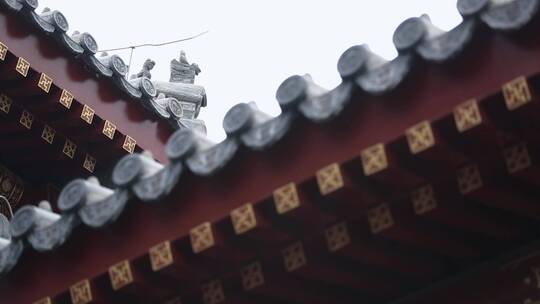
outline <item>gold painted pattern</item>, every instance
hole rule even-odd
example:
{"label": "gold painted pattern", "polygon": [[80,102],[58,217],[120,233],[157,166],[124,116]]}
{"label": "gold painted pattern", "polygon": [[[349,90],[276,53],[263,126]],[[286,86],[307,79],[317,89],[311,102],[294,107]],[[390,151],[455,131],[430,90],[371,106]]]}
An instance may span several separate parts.
{"label": "gold painted pattern", "polygon": [[316,176],[319,190],[322,195],[326,195],[338,190],[344,186],[344,183],[339,164],[334,163],[321,169],[316,172]]}
{"label": "gold painted pattern", "polygon": [[307,261],[304,250],[302,242],[297,242],[282,250],[282,254],[284,261],[284,265],[287,272],[291,272],[306,265]]}
{"label": "gold painted pattern", "polygon": [[456,107],[453,112],[454,120],[457,130],[462,133],[479,125],[482,123],[482,116],[479,109],[477,101],[474,99],[470,99]]}
{"label": "gold painted pattern", "polygon": [[222,285],[220,281],[221,280],[216,280],[212,281],[202,285],[201,288],[203,296],[203,303],[206,304],[216,304],[221,303],[225,301],[225,296]]}
{"label": "gold painted pattern", "polygon": [[86,154],[83,166],[86,170],[92,173],[94,172],[96,164],[96,159],[90,155],[88,154]]}
{"label": "gold painted pattern", "polygon": [[86,304],[91,302],[92,300],[92,293],[89,281],[88,280],[84,280],[75,284],[70,287],[70,292],[71,300],[73,304]]}
{"label": "gold painted pattern", "polygon": [[125,260],[112,266],[108,270],[109,276],[113,290],[117,290],[130,284],[133,283],[133,276],[131,268],[129,261]]}
{"label": "gold painted pattern", "polygon": [[0,110],[5,113],[8,114],[11,108],[12,102],[13,102],[11,98],[4,94],[0,94]]}
{"label": "gold painted pattern", "polygon": [[70,158],[74,158],[77,147],[77,145],[73,142],[67,139],[66,140],[63,149],[63,153]]}
{"label": "gold painted pattern", "polygon": [[367,211],[368,220],[372,233],[376,234],[381,232],[393,226],[394,223],[389,204],[385,203],[373,208],[372,208]]}
{"label": "gold painted pattern", "polygon": [[410,196],[413,206],[414,211],[418,215],[424,214],[430,211],[435,209],[437,206],[437,201],[435,195],[434,189],[433,189],[432,185],[426,185],[411,192]]}
{"label": "gold painted pattern", "polygon": [[8,48],[4,43],[0,42],[0,60],[4,61],[7,54]]}
{"label": "gold painted pattern", "polygon": [[106,120],[103,128],[102,133],[109,138],[112,139],[114,138],[115,130],[116,130],[116,126],[112,123],[110,121]]}
{"label": "gold painted pattern", "polygon": [[211,224],[210,222],[206,222],[190,230],[190,239],[192,247],[194,253],[199,253],[205,250],[214,246],[215,242],[212,230]]}
{"label": "gold painted pattern", "polygon": [[47,125],[45,125],[41,136],[43,140],[50,144],[52,144],[55,136],[56,130],[51,127]]}
{"label": "gold painted pattern", "polygon": [[23,110],[19,121],[21,125],[30,130],[34,119],[34,115],[31,113],[25,110]]}
{"label": "gold painted pattern", "polygon": [[466,194],[475,191],[483,186],[481,175],[478,166],[474,163],[473,165],[467,166],[458,170],[456,173],[458,185],[459,191],[460,189],[461,194]]}
{"label": "gold painted pattern", "polygon": [[52,301],[50,297],[47,297],[43,298],[37,301],[33,302],[33,304],[52,304]]}
{"label": "gold painted pattern", "polygon": [[66,90],[62,90],[62,91],[61,95],[59,99],[59,103],[63,105],[65,108],[70,109],[74,97],[70,92]]}
{"label": "gold painted pattern", "polygon": [[384,144],[381,143],[374,145],[365,149],[361,151],[361,157],[364,174],[367,176],[372,175],[378,172],[385,170],[388,166],[388,162],[385,150]]}
{"label": "gold painted pattern", "polygon": [[252,204],[249,203],[233,210],[230,214],[231,219],[236,234],[241,234],[253,229],[257,226],[257,222],[254,210]]}
{"label": "gold painted pattern", "polygon": [[351,241],[346,222],[340,222],[330,227],[325,230],[325,236],[327,247],[330,252],[335,252],[349,245]]}
{"label": "gold painted pattern", "polygon": [[4,166],[0,165],[0,194],[8,199],[10,206],[13,208],[17,206],[24,192],[24,184],[21,178],[16,175]]}
{"label": "gold painted pattern", "polygon": [[525,143],[520,143],[520,144],[507,148],[503,150],[503,156],[504,156],[507,169],[510,174],[514,174],[531,166],[532,164],[529,152]]}
{"label": "gold painted pattern", "polygon": [[295,183],[290,183],[279,188],[273,191],[273,198],[276,210],[278,214],[283,214],[296,208],[300,206],[300,200],[297,191]]}
{"label": "gold painted pattern", "polygon": [[95,113],[93,109],[87,105],[84,105],[80,116],[82,120],[88,123],[88,124],[92,124],[93,118]]}
{"label": "gold painted pattern", "polygon": [[172,252],[170,242],[166,240],[165,242],[158,244],[154,246],[149,249],[149,253],[152,269],[154,271],[158,271],[164,268],[173,264],[174,260]]}
{"label": "gold painted pattern", "polygon": [[123,145],[123,149],[130,153],[133,153],[136,145],[136,140],[131,137],[128,135],[126,135],[125,138]]}
{"label": "gold painted pattern", "polygon": [[19,56],[15,69],[16,71],[23,76],[26,77],[29,69],[30,68],[30,64],[24,58],[20,57]]}
{"label": "gold painted pattern", "polygon": [[246,266],[241,269],[241,273],[243,289],[247,291],[254,289],[257,287],[264,285],[265,281],[262,269],[261,262],[255,262]]}
{"label": "gold painted pattern", "polygon": [[47,75],[45,73],[41,73],[40,78],[38,82],[38,87],[44,91],[44,92],[49,93],[50,89],[51,86],[53,82],[51,78]]}
{"label": "gold painted pattern", "polygon": [[406,130],[405,134],[407,139],[410,151],[412,154],[416,154],[426,150],[434,146],[435,144],[435,140],[431,126],[430,122],[424,121],[413,126]]}
{"label": "gold painted pattern", "polygon": [[531,91],[530,91],[526,77],[521,76],[506,83],[502,86],[502,90],[506,105],[508,110],[512,111],[530,102],[532,99]]}

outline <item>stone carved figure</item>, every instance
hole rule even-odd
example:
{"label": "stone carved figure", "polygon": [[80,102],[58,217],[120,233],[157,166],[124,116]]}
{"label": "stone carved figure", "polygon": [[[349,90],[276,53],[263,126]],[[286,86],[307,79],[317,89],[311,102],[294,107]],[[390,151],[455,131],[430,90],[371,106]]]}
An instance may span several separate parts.
{"label": "stone carved figure", "polygon": [[[152,80],[152,83],[156,90],[158,96],[153,101],[154,106],[159,113],[168,113],[171,122],[175,127],[193,129],[206,134],[205,123],[197,118],[201,107],[207,106],[207,99],[204,87],[199,85],[194,84],[195,76],[199,74],[201,70],[197,64],[188,62],[184,51],[181,51],[180,58],[171,60],[170,69],[170,81],[166,81]],[[136,75],[137,77],[144,76],[145,67],[142,72]],[[153,64],[148,66],[153,67]]]}
{"label": "stone carved figure", "polygon": [[202,71],[196,63],[189,64],[185,52],[182,50],[180,54],[179,60],[175,59],[171,60],[170,70],[171,68],[170,82],[177,82],[190,84],[194,84],[194,78]]}
{"label": "stone carved figure", "polygon": [[155,62],[154,61],[150,59],[146,59],[140,72],[131,76],[130,78],[133,79],[144,77],[151,79],[151,75],[150,71],[154,68],[155,64]]}

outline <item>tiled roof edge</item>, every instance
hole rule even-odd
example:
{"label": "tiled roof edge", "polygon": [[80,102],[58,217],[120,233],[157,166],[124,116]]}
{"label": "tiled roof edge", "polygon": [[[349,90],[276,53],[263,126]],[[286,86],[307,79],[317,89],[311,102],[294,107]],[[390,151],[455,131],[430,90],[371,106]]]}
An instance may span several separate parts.
{"label": "tiled roof edge", "polygon": [[[126,80],[126,76],[128,69],[126,64],[119,56],[103,54],[97,57],[98,45],[95,39],[87,32],[82,33],[75,31],[70,35],[67,34],[69,27],[67,19],[61,12],[56,10],[52,11],[47,8],[40,14],[35,11],[38,6],[38,0],[0,0],[0,5],[6,8],[16,14],[36,28],[38,31],[55,40],[57,44],[69,54],[81,60],[89,71],[91,71],[98,78],[105,78],[112,82],[119,89],[130,97],[138,102],[146,109],[160,118],[168,121],[173,128],[177,129],[182,127],[182,119],[170,114],[167,106],[163,106],[161,102],[157,102],[156,90],[151,80],[145,77],[133,80]],[[193,128],[201,128],[199,120],[194,119],[192,123],[196,124]],[[206,99],[205,95],[200,98]]]}
{"label": "tiled roof edge", "polygon": [[[97,179],[82,180],[77,178],[62,189],[59,199],[60,215],[34,206],[26,206],[18,210],[10,223],[0,220],[0,231],[6,231],[8,224],[11,235],[0,236],[0,275],[9,272],[16,264],[24,249],[29,247],[39,251],[49,251],[65,243],[72,230],[80,224],[94,228],[101,227],[116,220],[125,207],[128,200],[134,196],[144,202],[158,201],[169,194],[178,182],[183,172],[188,170],[199,176],[213,175],[228,164],[241,145],[253,150],[263,150],[275,144],[286,134],[294,120],[301,116],[315,122],[331,120],[343,111],[350,99],[353,89],[358,88],[370,94],[380,94],[389,92],[402,82],[411,70],[412,58],[418,56],[429,62],[443,62],[458,55],[472,39],[475,27],[482,23],[497,31],[517,31],[531,21],[538,11],[539,0],[490,1],[486,0],[460,0],[457,7],[464,18],[462,23],[450,31],[444,32],[435,28],[426,16],[405,20],[394,33],[394,43],[400,54],[393,61],[386,61],[374,54],[365,46],[354,46],[343,53],[338,62],[338,70],[344,82],[332,90],[328,91],[315,84],[308,75],[288,77],[277,90],[276,97],[282,109],[282,114],[273,118],[259,111],[254,104],[238,104],[231,108],[222,122],[228,138],[216,145],[198,132],[186,129],[179,130],[170,137],[166,147],[166,153],[171,163],[164,167],[145,154],[127,155],[116,164],[112,177],[117,189],[108,189],[98,184]],[[32,6],[33,1],[20,2],[13,0],[0,0],[4,4],[8,3],[18,10]]]}

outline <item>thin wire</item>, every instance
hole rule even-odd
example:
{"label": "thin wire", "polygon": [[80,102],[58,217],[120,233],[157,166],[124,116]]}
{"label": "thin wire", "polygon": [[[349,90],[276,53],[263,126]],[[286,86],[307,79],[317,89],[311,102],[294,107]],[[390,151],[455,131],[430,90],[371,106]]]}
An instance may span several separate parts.
{"label": "thin wire", "polygon": [[209,32],[209,29],[205,31],[200,33],[196,35],[172,41],[162,43],[152,44],[146,43],[148,44],[142,44],[133,46],[129,46],[102,50],[98,51],[101,52],[114,51],[127,49],[131,48],[131,49],[150,46],[157,47],[180,42],[194,39],[203,35]]}
{"label": "thin wire", "polygon": [[128,79],[131,66],[133,54],[135,47],[131,47],[131,50],[129,60],[128,69],[126,75],[126,79]]}

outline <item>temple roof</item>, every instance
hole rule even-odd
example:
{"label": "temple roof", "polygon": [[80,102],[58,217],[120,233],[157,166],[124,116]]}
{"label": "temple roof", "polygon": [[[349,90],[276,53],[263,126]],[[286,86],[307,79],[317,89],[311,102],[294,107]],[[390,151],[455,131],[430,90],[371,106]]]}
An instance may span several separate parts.
{"label": "temple roof", "polygon": [[[426,16],[408,19],[399,25],[392,38],[399,55],[389,62],[374,54],[364,45],[354,46],[345,51],[338,61],[337,68],[343,80],[335,89],[327,90],[315,84],[309,75],[288,77],[277,89],[276,97],[282,110],[280,116],[272,117],[259,111],[253,103],[237,104],[228,111],[222,123],[228,138],[219,143],[213,143],[203,135],[191,130],[178,130],[168,141],[166,151],[171,163],[165,166],[156,162],[147,154],[128,155],[117,163],[111,177],[117,188],[111,189],[100,186],[97,179],[77,179],[65,186],[59,198],[60,214],[33,206],[26,206],[17,211],[10,225],[0,217],[0,273],[5,274],[15,266],[24,250],[50,251],[65,243],[74,228],[81,225],[97,228],[113,222],[122,214],[128,201],[134,197],[143,202],[158,202],[170,193],[188,172],[201,177],[214,175],[228,164],[242,147],[255,151],[268,149],[281,140],[290,129],[295,120],[304,119],[319,123],[334,119],[348,107],[353,89],[359,89],[369,95],[376,95],[390,92],[400,85],[414,68],[415,58],[420,58],[433,64],[447,61],[457,56],[474,38],[475,28],[486,25],[492,31],[516,32],[529,23],[538,11],[539,0],[489,1],[460,0],[457,5],[464,22],[447,32],[437,29]],[[138,88],[124,80],[125,67],[118,56],[105,63],[94,55],[98,47],[91,36],[85,33],[70,37],[66,35],[67,22],[60,12],[47,13],[40,15],[34,12],[38,2],[32,1],[1,0],[4,5],[19,13],[45,33],[52,36],[75,56],[82,56],[85,63],[101,76],[108,77],[131,96],[147,101],[155,92],[143,82]]]}
{"label": "temple roof", "polygon": [[[68,35],[69,25],[67,19],[60,11],[45,8],[42,13],[37,13],[38,1],[34,0],[23,1],[15,0],[1,0],[0,5],[15,13],[32,25],[43,34],[49,36],[56,41],[59,46],[72,56],[82,61],[85,67],[99,78],[107,78],[117,87],[148,110],[163,119],[169,121],[174,128],[189,127],[200,127],[201,121],[190,118],[185,120],[178,116],[179,103],[169,107],[171,100],[164,101],[149,78],[143,77],[127,80],[126,75],[128,71],[128,67],[119,55],[109,55],[105,52],[98,55],[98,44],[90,33],[75,31]],[[194,86],[199,103],[206,107],[206,94],[203,87]],[[201,130],[205,132],[204,125]]]}

